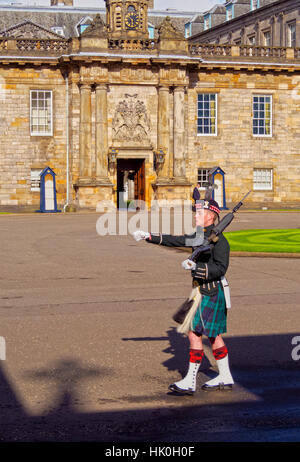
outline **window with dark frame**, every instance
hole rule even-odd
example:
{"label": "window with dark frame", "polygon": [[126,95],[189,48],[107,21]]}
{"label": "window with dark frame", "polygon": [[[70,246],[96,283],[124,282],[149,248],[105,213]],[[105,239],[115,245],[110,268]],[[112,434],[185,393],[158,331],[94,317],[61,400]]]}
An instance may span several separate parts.
{"label": "window with dark frame", "polygon": [[290,47],[296,47],[296,22],[294,21],[292,22],[287,24],[287,46]]}
{"label": "window with dark frame", "polygon": [[253,136],[272,136],[272,95],[253,95]]}
{"label": "window with dark frame", "polygon": [[198,168],[198,182],[200,185],[200,187],[205,189],[209,180],[209,176],[208,176],[210,169],[211,168]]}
{"label": "window with dark frame", "polygon": [[217,135],[217,94],[211,93],[204,93],[202,94],[198,94],[198,103],[197,126],[197,131],[198,135]]}
{"label": "window with dark frame", "polygon": [[30,130],[31,136],[52,136],[52,91],[48,90],[30,90]]}

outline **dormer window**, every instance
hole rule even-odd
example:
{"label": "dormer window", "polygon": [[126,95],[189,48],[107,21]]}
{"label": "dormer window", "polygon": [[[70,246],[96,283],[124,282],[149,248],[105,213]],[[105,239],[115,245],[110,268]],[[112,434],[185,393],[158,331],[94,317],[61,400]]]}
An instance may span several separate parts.
{"label": "dormer window", "polygon": [[234,5],[229,5],[226,9],[226,21],[228,21],[234,18]]}
{"label": "dormer window", "polygon": [[83,17],[80,22],[76,25],[76,30],[78,35],[80,35],[92,24],[93,20],[91,17]]}
{"label": "dormer window", "polygon": [[51,30],[55,33],[62,36],[63,37],[65,36],[64,32],[64,28],[59,26],[53,26],[55,27],[51,27]]}
{"label": "dormer window", "polygon": [[211,14],[208,14],[204,16],[204,30],[206,30],[210,28],[211,28]]}
{"label": "dormer window", "polygon": [[251,10],[255,10],[260,7],[260,0],[251,0]]}
{"label": "dormer window", "polygon": [[150,39],[154,39],[155,35],[155,27],[151,24],[149,22],[148,26],[148,30],[149,36]]}
{"label": "dormer window", "polygon": [[189,38],[191,35],[191,23],[189,22],[190,23],[186,23],[185,26],[185,38]]}

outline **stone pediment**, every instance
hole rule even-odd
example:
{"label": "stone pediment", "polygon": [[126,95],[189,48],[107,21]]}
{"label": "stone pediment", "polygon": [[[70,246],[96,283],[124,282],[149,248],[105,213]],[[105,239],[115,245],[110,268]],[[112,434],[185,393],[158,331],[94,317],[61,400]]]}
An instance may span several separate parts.
{"label": "stone pediment", "polygon": [[39,25],[32,22],[32,21],[27,20],[23,22],[15,25],[4,30],[0,31],[0,37],[9,37],[13,39],[58,39],[63,40],[62,36],[51,31]]}

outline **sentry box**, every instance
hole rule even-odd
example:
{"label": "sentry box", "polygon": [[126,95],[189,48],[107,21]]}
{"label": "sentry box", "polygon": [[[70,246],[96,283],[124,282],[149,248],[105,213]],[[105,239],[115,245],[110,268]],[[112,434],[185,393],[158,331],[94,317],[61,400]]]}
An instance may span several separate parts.
{"label": "sentry box", "polygon": [[219,205],[221,210],[227,210],[226,202],[225,179],[225,173],[219,166],[215,166],[217,167],[214,167],[208,172],[209,182],[214,185],[212,198],[217,201]]}
{"label": "sentry box", "polygon": [[40,210],[37,212],[46,213],[58,213],[61,211],[57,209],[56,186],[56,178],[55,180],[56,175],[50,167],[46,167],[40,174]]}

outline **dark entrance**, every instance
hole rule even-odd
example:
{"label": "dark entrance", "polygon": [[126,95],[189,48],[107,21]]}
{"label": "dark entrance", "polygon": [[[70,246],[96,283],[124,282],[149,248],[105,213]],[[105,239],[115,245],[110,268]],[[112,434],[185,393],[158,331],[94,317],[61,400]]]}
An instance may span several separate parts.
{"label": "dark entrance", "polygon": [[131,200],[136,200],[145,201],[145,159],[117,159],[117,204],[118,208],[126,206],[127,202]]}

